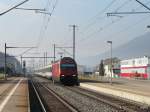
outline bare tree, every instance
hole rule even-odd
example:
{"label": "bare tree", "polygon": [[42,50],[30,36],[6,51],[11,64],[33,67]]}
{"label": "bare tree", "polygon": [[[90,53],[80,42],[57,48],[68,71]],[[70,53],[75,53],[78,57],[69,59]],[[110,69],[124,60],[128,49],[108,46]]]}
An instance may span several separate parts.
{"label": "bare tree", "polygon": [[101,80],[102,80],[102,76],[106,75],[105,74],[105,72],[103,60],[101,60],[99,67],[99,76],[101,76]]}

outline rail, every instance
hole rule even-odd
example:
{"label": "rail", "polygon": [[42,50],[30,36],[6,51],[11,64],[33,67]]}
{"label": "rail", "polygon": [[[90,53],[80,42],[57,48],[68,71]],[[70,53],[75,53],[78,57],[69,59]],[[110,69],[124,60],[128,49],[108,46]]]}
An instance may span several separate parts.
{"label": "rail", "polygon": [[[106,96],[106,95],[94,92],[78,87],[73,87],[75,88],[69,87],[65,87],[68,89],[79,94],[86,96],[99,101],[111,106],[121,111],[135,112],[139,111],[142,112],[146,110],[144,108],[140,108],[140,106],[135,103],[132,102],[132,103],[128,101],[126,101],[122,99],[114,98],[111,96]],[[93,93],[95,94],[92,94]]]}
{"label": "rail", "polygon": [[[38,90],[39,94],[42,94],[38,96],[41,96],[43,101],[44,99],[45,100],[44,102],[44,103],[47,107],[48,110],[52,112],[57,110],[54,109],[53,111],[53,104],[50,103],[57,102],[59,103],[55,104],[56,108],[58,105],[58,109],[60,105],[60,108],[62,104],[64,109],[64,111],[62,108],[63,112],[66,110],[66,112],[78,112],[80,111],[64,99],[53,90],[48,87],[46,86],[48,85],[39,82],[35,79],[34,81],[33,79],[33,84],[35,81]],[[44,97],[43,93],[44,95],[47,90],[47,95],[45,96],[47,96],[46,100],[44,98]],[[50,99],[54,102],[49,102],[45,101],[47,100],[49,101],[51,101],[47,99],[49,98],[53,98],[54,99]]]}
{"label": "rail", "polygon": [[31,79],[31,83],[33,88],[35,92],[39,102],[41,106],[43,112],[47,112],[45,107],[43,103],[37,90],[32,80]]}

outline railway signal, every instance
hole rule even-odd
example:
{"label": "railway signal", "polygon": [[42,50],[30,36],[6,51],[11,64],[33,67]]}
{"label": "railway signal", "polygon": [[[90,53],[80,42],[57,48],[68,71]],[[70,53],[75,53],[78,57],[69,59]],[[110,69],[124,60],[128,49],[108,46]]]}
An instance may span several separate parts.
{"label": "railway signal", "polygon": [[23,61],[23,73],[25,77],[26,71],[26,61]]}

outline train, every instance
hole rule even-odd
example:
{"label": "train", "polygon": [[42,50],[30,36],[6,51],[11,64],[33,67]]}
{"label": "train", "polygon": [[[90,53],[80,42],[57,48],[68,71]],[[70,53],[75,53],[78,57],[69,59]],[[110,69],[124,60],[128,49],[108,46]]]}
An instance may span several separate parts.
{"label": "train", "polygon": [[35,70],[35,74],[41,77],[47,78],[48,79],[52,79],[52,72],[51,68],[52,70],[52,65],[50,64],[44,67],[38,68],[39,69]]}
{"label": "train", "polygon": [[63,57],[63,58],[57,61],[56,61],[49,65],[43,68],[41,68],[35,71],[35,73],[36,75],[50,79],[55,83],[55,82],[59,82],[64,85],[79,85],[78,74],[77,68],[77,64],[76,64],[75,60],[70,57]]}
{"label": "train", "polygon": [[58,61],[54,62],[52,65],[52,80],[55,82],[61,82],[62,84],[69,85],[79,85],[78,74],[77,69],[77,65],[75,61],[75,60],[70,57],[64,57]]}

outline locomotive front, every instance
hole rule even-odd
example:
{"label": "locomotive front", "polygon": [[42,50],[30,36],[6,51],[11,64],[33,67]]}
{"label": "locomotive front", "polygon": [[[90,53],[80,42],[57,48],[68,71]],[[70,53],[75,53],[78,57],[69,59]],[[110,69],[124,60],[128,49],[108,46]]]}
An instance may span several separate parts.
{"label": "locomotive front", "polygon": [[74,84],[78,85],[78,76],[77,69],[77,65],[74,59],[73,59],[69,57],[65,57],[61,59],[60,64],[60,82],[62,82],[64,84],[74,85]]}

